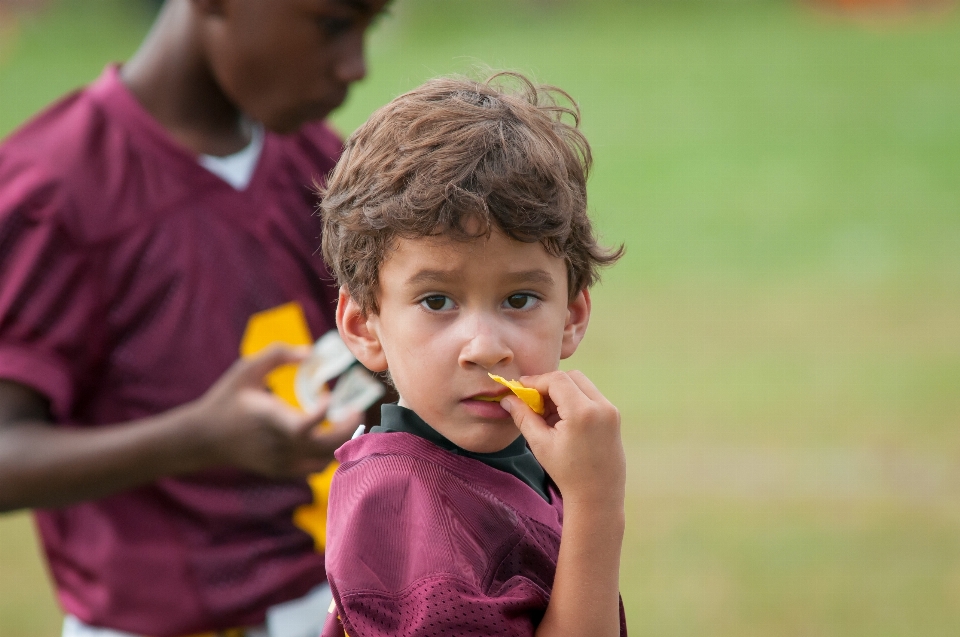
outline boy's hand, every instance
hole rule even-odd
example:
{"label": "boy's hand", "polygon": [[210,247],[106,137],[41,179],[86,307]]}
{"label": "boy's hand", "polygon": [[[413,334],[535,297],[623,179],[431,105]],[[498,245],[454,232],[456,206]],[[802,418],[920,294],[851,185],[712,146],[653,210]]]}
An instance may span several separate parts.
{"label": "boy's hand", "polygon": [[323,420],[329,401],[329,394],[321,399],[316,409],[308,413],[295,409],[265,389],[264,378],[270,371],[281,365],[301,362],[309,353],[309,349],[274,345],[256,356],[236,361],[203,396],[188,407],[201,435],[205,433],[215,464],[233,466],[271,477],[300,476],[323,470],[332,459],[334,451],[349,438],[361,422],[362,414],[358,413],[319,431],[317,425]]}
{"label": "boy's hand", "polygon": [[191,473],[213,467],[231,466],[273,477],[299,476],[323,470],[333,458],[334,451],[349,437],[363,418],[359,413],[318,432],[316,424],[323,419],[326,404],[306,415],[267,391],[263,377],[276,366],[301,361],[308,351],[278,346],[251,358],[237,361],[205,394],[193,402],[154,416],[109,427],[53,427],[46,400],[31,389],[0,379],[0,459],[0,511],[28,508],[58,507],[103,496],[169,476]]}
{"label": "boy's hand", "polygon": [[581,372],[556,372],[536,376],[523,376],[520,380],[525,386],[537,389],[545,398],[545,413],[542,418],[516,397],[505,396],[500,403],[511,415],[537,458],[563,495],[563,527],[556,571],[549,605],[536,631],[536,637],[563,637],[587,635],[620,635],[618,580],[620,554],[624,530],[625,460],[620,434],[620,416],[618,411]]}
{"label": "boy's hand", "polygon": [[623,507],[626,475],[624,454],[620,432],[620,413],[582,373],[557,371],[537,376],[524,376],[519,379],[525,386],[535,388],[545,397],[545,414],[541,417],[515,396],[505,396],[500,403],[511,415],[536,457],[562,493],[566,507],[570,505]]}

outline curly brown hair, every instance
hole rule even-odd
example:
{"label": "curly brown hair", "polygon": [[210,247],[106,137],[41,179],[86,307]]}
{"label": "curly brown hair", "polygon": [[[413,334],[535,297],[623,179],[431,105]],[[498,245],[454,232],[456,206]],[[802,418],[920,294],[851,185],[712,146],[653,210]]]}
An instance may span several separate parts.
{"label": "curly brown hair", "polygon": [[397,98],[374,113],[347,141],[343,154],[324,187],[318,189],[323,226],[322,255],[339,283],[345,286],[364,312],[377,312],[378,271],[397,240],[442,235],[467,242],[488,235],[495,229],[520,242],[540,242],[549,253],[566,260],[570,298],[598,281],[600,267],[614,263],[623,253],[623,246],[612,250],[599,246],[586,211],[586,182],[592,160],[589,144],[579,129],[580,110],[568,93],[552,86],[537,86],[519,73],[499,72],[482,83],[463,78],[436,78]]}

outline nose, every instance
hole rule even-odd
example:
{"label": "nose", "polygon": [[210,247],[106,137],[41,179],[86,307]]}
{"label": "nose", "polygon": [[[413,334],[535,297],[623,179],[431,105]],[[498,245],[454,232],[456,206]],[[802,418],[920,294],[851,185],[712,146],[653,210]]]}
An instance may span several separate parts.
{"label": "nose", "polygon": [[362,33],[354,33],[344,38],[334,68],[337,79],[346,84],[358,81],[364,78],[367,72],[364,51],[364,38]]}
{"label": "nose", "polygon": [[505,336],[504,331],[495,319],[479,315],[474,315],[463,321],[463,343],[458,360],[459,365],[464,369],[475,365],[487,370],[493,370],[499,365],[509,364],[513,359],[513,352]]}

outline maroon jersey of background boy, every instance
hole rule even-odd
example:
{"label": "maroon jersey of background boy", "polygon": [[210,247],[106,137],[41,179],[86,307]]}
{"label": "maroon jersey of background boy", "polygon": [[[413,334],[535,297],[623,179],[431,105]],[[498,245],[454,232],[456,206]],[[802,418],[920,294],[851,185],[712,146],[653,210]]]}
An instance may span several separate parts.
{"label": "maroon jersey of background boy", "polygon": [[[563,512],[561,496],[551,483],[549,503],[518,478],[474,459],[452,454],[419,437],[405,432],[370,433],[345,444],[336,453],[340,462],[330,494],[327,551],[327,571],[335,602],[321,637],[393,637],[487,636],[532,637],[546,610],[550,598],[560,543]],[[620,609],[621,636],[627,633],[622,601]]]}
{"label": "maroon jersey of background boy", "polygon": [[[87,427],[128,421],[165,411],[197,398],[236,360],[243,331],[251,314],[292,301],[300,302],[314,337],[333,327],[336,291],[315,249],[320,232],[311,185],[334,165],[342,144],[336,135],[319,123],[288,137],[267,133],[257,169],[243,194],[197,164],[197,157],[176,144],[121,83],[113,66],[93,85],[59,102],[10,137],[0,151],[0,377],[27,385],[48,397],[59,427]],[[35,514],[63,608],[87,623],[160,636],[194,632],[205,626],[260,624],[267,606],[302,595],[324,579],[323,556],[314,552],[312,539],[292,524],[292,510],[313,500],[306,481],[276,481],[233,470],[218,470],[156,483],[98,500]]]}

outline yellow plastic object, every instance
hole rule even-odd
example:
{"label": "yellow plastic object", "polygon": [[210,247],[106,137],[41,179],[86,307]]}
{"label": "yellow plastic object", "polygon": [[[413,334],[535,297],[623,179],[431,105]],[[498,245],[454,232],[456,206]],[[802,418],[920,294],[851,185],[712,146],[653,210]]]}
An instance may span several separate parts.
{"label": "yellow plastic object", "polygon": [[[311,345],[313,341],[311,337],[304,313],[299,303],[291,302],[271,309],[256,313],[249,318],[240,346],[240,354],[244,357],[253,356],[274,343],[282,343],[296,346]],[[270,372],[264,380],[273,393],[293,406],[300,407],[294,391],[294,383],[297,367],[291,364],[281,366]]]}
{"label": "yellow plastic object", "polygon": [[325,550],[327,522],[327,508],[330,488],[334,473],[339,465],[337,461],[332,461],[323,472],[311,474],[307,479],[314,496],[314,503],[299,506],[294,511],[293,519],[294,525],[306,532],[314,539],[315,549],[321,553]]}
{"label": "yellow plastic object", "polygon": [[519,398],[535,412],[540,415],[545,414],[543,399],[540,393],[536,389],[524,387],[519,381],[513,380],[507,380],[502,377],[492,374],[488,374],[493,380],[507,387]]}
{"label": "yellow plastic object", "polygon": [[[313,341],[302,307],[295,301],[251,315],[240,345],[240,354],[244,357],[253,356],[274,343],[283,343],[295,346],[311,345]],[[327,504],[332,477],[339,463],[332,461],[323,472],[311,474],[307,480],[313,494],[313,502],[297,507],[293,514],[293,523],[312,537],[317,551],[322,553],[325,549]],[[284,365],[270,372],[264,381],[273,393],[294,407],[301,408],[293,388],[297,365]],[[325,420],[319,427],[330,426]]]}

